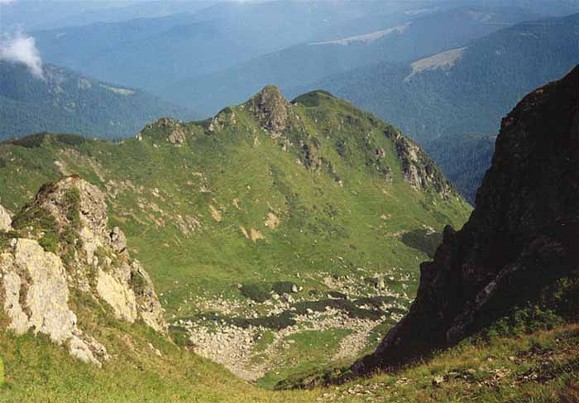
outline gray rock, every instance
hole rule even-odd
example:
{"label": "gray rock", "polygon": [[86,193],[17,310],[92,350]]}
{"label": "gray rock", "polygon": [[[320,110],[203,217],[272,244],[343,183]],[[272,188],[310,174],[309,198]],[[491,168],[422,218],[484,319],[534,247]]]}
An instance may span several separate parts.
{"label": "gray rock", "polygon": [[12,219],[9,213],[4,207],[0,205],[0,231],[6,231],[6,232],[11,230],[11,225]]}
{"label": "gray rock", "polygon": [[73,354],[80,357],[85,361],[101,365],[94,353],[98,351],[105,354],[100,358],[107,357],[105,347],[96,342],[86,343],[83,339],[83,333],[76,327],[77,320],[76,316],[68,306],[69,290],[65,268],[60,258],[52,253],[44,251],[37,241],[28,239],[19,239],[11,251],[2,255],[0,262],[0,270],[3,275],[3,281],[5,296],[4,308],[12,322],[8,326],[18,334],[23,334],[31,329],[35,334],[40,333],[48,335],[52,342],[62,345],[66,343]]}
{"label": "gray rock", "polygon": [[[75,175],[43,187],[36,197],[32,208],[44,210],[54,218],[60,231],[71,230],[80,241],[73,257],[67,257],[65,266],[60,256],[44,250],[35,239],[16,238],[0,257],[0,285],[5,293],[4,310],[10,319],[9,327],[19,334],[31,331],[48,335],[54,343],[67,346],[72,355],[86,362],[97,364],[108,357],[106,350],[98,341],[82,332],[77,326],[77,317],[68,305],[70,289],[80,289],[109,304],[118,319],[133,322],[139,318],[155,330],[164,332],[166,328],[162,309],[148,274],[137,261],[132,260],[126,250],[126,237],[119,228],[109,229],[107,207],[104,192]],[[8,214],[0,208],[0,219],[4,229]],[[79,220],[70,220],[71,208],[79,214]],[[32,231],[30,236],[39,236]],[[98,258],[103,253],[105,258]],[[89,265],[93,268],[87,271]]]}

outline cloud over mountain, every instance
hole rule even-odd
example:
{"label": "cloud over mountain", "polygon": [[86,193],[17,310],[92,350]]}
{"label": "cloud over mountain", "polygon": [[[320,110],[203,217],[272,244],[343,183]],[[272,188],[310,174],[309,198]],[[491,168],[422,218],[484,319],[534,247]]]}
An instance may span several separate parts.
{"label": "cloud over mountain", "polygon": [[39,52],[36,46],[34,38],[19,31],[12,35],[7,35],[0,39],[0,61],[7,61],[13,63],[18,63],[26,65],[32,74],[39,79],[43,79],[42,60]]}

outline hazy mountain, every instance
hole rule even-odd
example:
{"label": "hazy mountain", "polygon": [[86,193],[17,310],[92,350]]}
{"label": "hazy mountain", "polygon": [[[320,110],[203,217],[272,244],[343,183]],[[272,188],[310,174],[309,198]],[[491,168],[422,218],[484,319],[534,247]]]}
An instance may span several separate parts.
{"label": "hazy mountain", "polygon": [[68,133],[80,133],[84,135],[105,138],[115,138],[133,135],[137,132],[149,121],[163,116],[173,116],[179,118],[192,118],[195,114],[141,91],[95,80],[60,67],[45,64],[42,78],[34,76],[24,65],[5,62],[0,62],[0,140],[45,131]]}
{"label": "hazy mountain", "polygon": [[[343,24],[365,17],[381,3],[377,1],[362,2],[351,1],[268,2],[221,2],[198,12],[179,13],[157,18],[143,18],[120,22],[98,23],[81,26],[33,32],[43,58],[52,63],[69,67],[100,79],[155,91],[159,94],[165,95],[167,85],[184,78],[214,72],[248,60],[259,55],[278,50],[296,43],[350,33],[342,29]],[[390,9],[385,5],[382,9]]]}
{"label": "hazy mountain", "polygon": [[[463,45],[475,38],[479,38],[497,30],[521,21],[532,19],[536,16],[522,9],[499,7],[495,8],[474,6],[440,11],[430,11],[422,15],[403,14],[389,19],[382,17],[380,27],[350,36],[329,37],[325,40],[304,43],[262,56],[248,62],[220,72],[178,82],[168,88],[165,96],[181,104],[190,106],[207,113],[213,113],[226,104],[240,101],[268,83],[274,83],[286,90],[311,83],[330,75],[386,61],[407,61]],[[361,22],[360,26],[368,27]]]}
{"label": "hazy mountain", "polygon": [[429,155],[440,164],[445,174],[467,199],[473,205],[475,201],[476,192],[481,183],[483,177],[490,164],[494,148],[496,135],[462,135],[460,136],[450,136],[442,137],[427,143],[427,147],[429,151]]}
{"label": "hazy mountain", "polygon": [[462,47],[415,61],[406,65],[390,65],[382,64],[360,69],[320,81],[310,87],[323,88],[338,94],[392,122],[408,132],[416,139],[424,142],[444,135],[482,132],[493,133],[497,131],[500,119],[517,100],[528,91],[569,71],[579,60],[578,38],[579,14],[566,17],[546,19],[519,24],[474,41]]}
{"label": "hazy mountain", "polygon": [[[545,19],[516,25],[471,42],[466,46],[402,65],[382,64],[360,69],[322,80],[306,88],[324,88],[353,102],[402,128],[434,154],[442,157],[437,160],[453,181],[459,178],[451,173],[459,154],[447,154],[448,158],[436,149],[452,147],[442,144],[446,141],[455,142],[456,137],[471,133],[493,134],[497,132],[501,117],[528,91],[564,74],[579,62],[579,13],[566,17]],[[461,188],[469,198],[473,199],[475,188],[480,181]],[[479,166],[475,160],[471,169],[481,174],[488,165],[488,159],[476,157],[480,162],[487,161],[487,165]],[[455,150],[459,153],[469,153],[468,148]],[[485,147],[483,152],[489,155],[489,148]]]}
{"label": "hazy mountain", "polygon": [[2,31],[11,31],[17,29],[29,30],[52,29],[66,27],[85,25],[98,22],[115,22],[126,21],[138,18],[152,18],[187,12],[194,12],[212,5],[221,0],[197,0],[193,1],[167,0],[88,0],[74,2],[69,0],[27,0],[25,1],[11,1],[0,3],[0,10],[2,17]]}

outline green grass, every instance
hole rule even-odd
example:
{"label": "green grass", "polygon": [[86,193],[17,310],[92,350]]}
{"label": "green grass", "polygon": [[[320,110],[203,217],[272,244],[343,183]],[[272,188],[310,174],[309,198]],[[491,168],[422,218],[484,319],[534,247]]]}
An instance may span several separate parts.
{"label": "green grass", "polygon": [[257,381],[257,385],[269,389],[273,388],[279,381],[298,374],[330,365],[331,357],[335,354],[339,346],[340,341],[352,332],[346,329],[332,329],[323,331],[306,331],[288,336],[283,341],[290,343],[290,348],[284,351],[280,356],[276,356],[275,360],[284,364],[278,364],[282,369],[269,372],[262,378]]}
{"label": "green grass", "polygon": [[[395,371],[376,373],[364,379],[359,379],[340,385],[328,386],[321,389],[323,398],[327,400],[354,401],[386,401],[390,402],[421,401],[431,402],[446,401],[470,401],[493,402],[516,401],[550,402],[555,401],[576,401],[579,396],[579,324],[567,324],[548,331],[539,331],[519,337],[496,337],[484,342],[473,339],[464,340],[460,345],[437,354],[431,359],[414,363]],[[300,374],[291,381],[290,377],[275,387],[301,386],[327,382],[346,372],[337,368]]]}
{"label": "green grass", "polygon": [[[222,367],[174,345],[165,337],[152,331],[141,324],[131,325],[114,320],[95,307],[90,298],[82,303],[85,307],[78,306],[76,311],[85,330],[104,343],[112,358],[104,364],[102,369],[73,358],[62,347],[52,344],[46,337],[29,334],[22,336],[14,336],[4,330],[0,336],[0,353],[5,365],[5,382],[0,388],[0,401],[21,402],[39,401],[62,402],[170,402],[174,401],[205,402],[237,401],[244,402],[291,401],[308,401],[316,397],[318,392],[286,392],[279,394],[268,393],[237,379]],[[161,356],[157,356],[155,349],[159,349]]]}
{"label": "green grass", "polygon": [[[425,227],[440,231],[448,223],[460,228],[472,208],[454,192],[446,199],[436,192],[442,178],[427,190],[414,190],[403,178],[395,143],[396,129],[336,98],[312,94],[309,104],[296,106],[284,138],[275,138],[263,131],[246,105],[226,109],[216,118],[213,131],[209,130],[209,122],[188,123],[180,127],[187,135],[186,143],[178,146],[166,141],[172,129],[150,124],[142,133],[141,140],[131,139],[116,143],[65,136],[39,136],[14,143],[0,143],[0,203],[15,212],[32,199],[40,186],[65,174],[77,174],[107,192],[111,226],[118,226],[126,233],[131,256],[141,261],[153,280],[168,319],[206,316],[212,312],[201,312],[192,298],[238,300],[243,298],[263,301],[273,291],[287,294],[294,284],[301,289],[299,297],[313,291],[322,301],[329,290],[323,281],[326,276],[358,276],[361,284],[375,273],[394,276],[388,287],[411,298],[415,293],[418,277],[418,264],[428,258],[428,251],[415,245],[431,244],[430,240],[419,239]],[[44,230],[47,249],[55,249],[50,240],[63,242],[45,219],[25,210],[17,215],[16,225],[23,228],[33,221],[35,226]],[[228,318],[243,326],[258,325],[274,329],[285,327],[291,322],[286,316],[267,318]],[[312,368],[315,362],[302,354],[297,361],[289,361],[280,373],[285,374]],[[325,350],[325,356],[332,356],[324,346],[325,333],[312,337],[312,353]],[[367,314],[350,301],[340,300],[335,303],[355,315]],[[188,345],[181,331],[175,331],[175,339],[182,345]],[[402,238],[408,231],[414,235],[411,245]],[[70,211],[70,220],[74,221],[77,212]],[[111,372],[128,370],[125,366]]]}
{"label": "green grass", "polygon": [[[380,273],[399,267],[415,276],[417,264],[427,258],[427,254],[405,244],[399,234],[428,226],[440,231],[448,222],[460,228],[470,210],[469,206],[455,194],[447,202],[433,192],[414,191],[402,178],[390,134],[394,129],[334,98],[326,98],[315,107],[295,106],[307,134],[296,132],[288,135],[291,139],[312,138],[316,153],[324,162],[317,171],[296,162],[304,157],[296,144],[283,151],[281,144],[262,131],[248,111],[239,107],[231,108],[237,121],[211,134],[202,124],[187,124],[188,141],[180,148],[165,141],[167,131],[153,126],[144,132],[142,141],[130,139],[118,144],[101,141],[63,141],[59,137],[37,139],[33,148],[8,143],[0,146],[0,158],[6,162],[0,170],[0,203],[15,211],[31,198],[40,185],[61,175],[54,162],[58,160],[64,172],[77,174],[109,192],[111,224],[120,226],[128,236],[130,249],[149,271],[169,313],[188,308],[183,302],[188,295],[231,293],[234,284],[291,281],[297,283],[296,275],[326,271],[346,274],[359,267]],[[245,238],[241,229],[259,231],[265,239],[254,242]],[[197,220],[201,225],[184,232],[179,228],[181,222],[189,218]],[[280,220],[276,228],[265,226],[270,212]],[[392,183],[384,179],[380,167],[387,167],[392,173]],[[349,152],[343,158],[335,145],[339,139]],[[212,207],[220,212],[220,223],[212,217]],[[377,158],[373,152],[379,148],[384,150],[384,158]],[[331,172],[341,177],[341,186]]]}

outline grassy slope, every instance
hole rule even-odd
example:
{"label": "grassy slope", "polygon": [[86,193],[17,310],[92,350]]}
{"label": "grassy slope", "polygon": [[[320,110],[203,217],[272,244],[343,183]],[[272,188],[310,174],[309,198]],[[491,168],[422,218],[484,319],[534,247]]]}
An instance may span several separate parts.
{"label": "grassy slope", "polygon": [[[398,238],[401,232],[429,226],[439,230],[448,222],[460,227],[471,207],[454,195],[448,203],[435,194],[415,191],[402,179],[392,143],[382,132],[392,129],[341,101],[329,98],[316,107],[297,106],[308,131],[320,141],[319,153],[331,164],[334,174],[329,174],[324,166],[317,171],[308,170],[297,161],[301,156],[291,148],[284,152],[278,142],[262,131],[246,108],[234,108],[236,123],[210,135],[200,123],[185,126],[190,135],[185,145],[178,147],[165,141],[163,129],[153,128],[145,131],[142,142],[132,139],[119,144],[74,138],[44,139],[30,148],[9,144],[0,145],[0,203],[13,211],[30,199],[41,184],[62,175],[53,161],[59,161],[65,172],[76,173],[110,192],[111,222],[127,232],[130,249],[149,271],[170,312],[189,307],[185,300],[194,295],[238,294],[234,285],[243,281],[296,280],[299,272],[302,276],[300,282],[308,286],[307,274],[320,272],[346,274],[360,267],[371,272],[397,271],[411,274],[416,281],[418,263],[427,257],[424,252],[408,247]],[[376,170],[372,153],[375,148],[385,149],[384,163],[393,170],[393,183],[388,183]],[[178,227],[179,216],[197,218],[201,227],[185,235]],[[266,239],[253,242],[243,236],[240,226],[257,229]],[[281,222],[275,230],[265,226],[268,213],[274,213]],[[346,157],[337,154],[335,143],[343,139]],[[220,213],[220,223],[212,217],[212,207]],[[343,186],[336,181],[335,174],[339,175]],[[353,123],[347,123],[347,117],[354,117]]]}
{"label": "grassy slope", "polygon": [[[394,133],[395,129],[335,98],[322,94],[316,94],[302,100],[295,110],[309,135],[290,133],[310,143],[319,142],[312,150],[312,160],[323,161],[318,169],[307,169],[301,148],[289,145],[285,151],[282,142],[261,129],[246,105],[227,109],[219,115],[213,133],[208,128],[208,122],[186,124],[180,127],[188,139],[180,146],[169,143],[166,137],[172,129],[154,125],[144,130],[141,141],[132,139],[117,143],[54,135],[31,137],[16,143],[0,145],[0,203],[14,212],[30,199],[41,185],[62,175],[76,173],[108,192],[112,225],[118,225],[127,234],[132,255],[141,261],[151,275],[169,317],[194,317],[200,313],[197,298],[247,302],[236,286],[240,283],[269,284],[280,281],[292,281],[304,289],[296,298],[311,298],[310,291],[324,296],[328,289],[322,280],[329,275],[356,275],[360,284],[374,273],[391,274],[394,279],[387,286],[395,292],[409,295],[398,300],[399,306],[407,306],[415,291],[418,263],[428,258],[427,253],[404,244],[400,236],[404,231],[424,230],[424,226],[440,229],[449,223],[460,227],[470,210],[468,204],[453,194],[448,202],[435,193],[413,190],[403,179],[393,143],[384,133]],[[294,335],[296,345],[303,347],[298,354],[292,349],[275,358],[280,365],[294,368],[269,374],[260,384],[270,387],[284,377],[328,362],[346,332],[335,329],[325,332]],[[241,228],[258,230],[265,239],[254,242],[243,235]],[[265,226],[270,212],[280,220],[276,228]],[[126,368],[121,366],[103,375],[101,387],[116,370],[123,374]],[[393,180],[389,183],[381,170],[386,167],[391,168]],[[375,157],[376,148],[384,151],[384,158]],[[178,353],[171,365],[175,367],[182,357]],[[188,222],[199,221],[183,232]],[[200,359],[191,357],[193,367]],[[388,326],[379,326],[383,333]]]}
{"label": "grassy slope", "polygon": [[[523,401],[545,402],[566,399],[571,402],[579,398],[579,326],[567,325],[549,331],[543,330],[530,335],[494,338],[484,341],[468,341],[427,361],[406,368],[396,373],[382,374],[337,386],[306,391],[265,391],[236,379],[219,366],[177,347],[140,325],[127,325],[108,319],[94,310],[80,309],[81,315],[87,329],[105,343],[113,358],[100,369],[72,358],[62,349],[44,339],[28,335],[20,337],[0,336],[0,354],[4,357],[6,377],[5,382],[0,388],[0,400],[14,402],[43,401],[62,402],[83,401],[106,402],[181,401],[268,402],[357,401]],[[434,378],[442,380],[438,386],[433,383]],[[153,349],[158,349],[161,354],[160,358]]]}
{"label": "grassy slope", "polygon": [[433,401],[476,401],[491,402],[522,401],[545,402],[560,401],[575,402],[579,397],[579,327],[576,323],[551,330],[544,330],[516,337],[499,337],[484,341],[465,340],[459,346],[436,355],[433,359],[410,366],[398,372],[389,374],[379,374],[369,379],[352,382],[324,392],[322,396],[328,400],[342,399],[348,401]]}
{"label": "grassy slope", "polygon": [[[201,402],[232,401],[246,402],[283,400],[288,401],[309,401],[320,392],[285,392],[278,394],[268,393],[236,378],[220,366],[176,346],[164,337],[139,324],[132,325],[111,319],[111,314],[91,300],[75,295],[74,299],[77,306],[76,310],[84,329],[103,342],[112,358],[100,369],[93,365],[85,364],[71,357],[66,350],[53,344],[45,337],[36,337],[30,334],[16,337],[4,332],[0,336],[0,352],[4,361],[6,377],[5,382],[0,388],[0,401],[21,402],[39,401],[62,402],[107,402],[178,401]],[[3,314],[1,321],[6,325],[6,318]]]}

